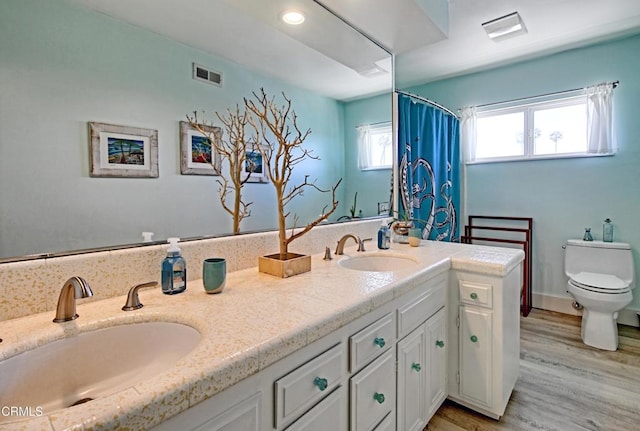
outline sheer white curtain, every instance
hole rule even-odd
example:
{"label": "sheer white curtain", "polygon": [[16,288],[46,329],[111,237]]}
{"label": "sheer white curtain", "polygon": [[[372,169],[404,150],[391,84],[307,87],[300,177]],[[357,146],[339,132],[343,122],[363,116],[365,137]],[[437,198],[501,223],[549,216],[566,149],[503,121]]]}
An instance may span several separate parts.
{"label": "sheer white curtain", "polygon": [[586,88],[587,102],[587,152],[595,154],[611,154],[616,152],[617,148],[613,123],[613,93],[614,85],[611,83],[606,83]]}
{"label": "sheer white curtain", "polygon": [[477,131],[476,124],[476,107],[466,107],[461,109],[460,126],[460,140],[462,152],[462,158],[463,162],[471,162],[476,160],[476,132]]}
{"label": "sheer white curtain", "polygon": [[367,125],[357,127],[358,137],[358,165],[360,169],[367,169],[372,166],[373,162],[372,157],[371,143],[370,136],[370,131],[371,127]]}

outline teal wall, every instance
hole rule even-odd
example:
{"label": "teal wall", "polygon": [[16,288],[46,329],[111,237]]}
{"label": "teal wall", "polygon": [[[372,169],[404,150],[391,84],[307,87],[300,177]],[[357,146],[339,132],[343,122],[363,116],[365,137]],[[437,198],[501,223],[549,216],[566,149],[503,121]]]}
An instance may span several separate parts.
{"label": "teal wall", "polygon": [[[452,109],[583,87],[605,81],[621,81],[614,94],[615,125],[620,153],[612,157],[580,158],[467,165],[467,214],[534,217],[534,293],[566,298],[562,246],[568,238],[581,238],[585,227],[592,227],[596,239],[602,239],[602,220],[609,216],[615,224],[615,240],[630,243],[635,250],[636,274],[640,276],[640,230],[637,225],[640,212],[640,122],[638,118],[640,98],[640,35],[598,44],[508,66],[413,87],[408,90],[435,100]],[[631,308],[640,309],[640,295],[637,289]]]}
{"label": "teal wall", "polygon": [[378,215],[377,202],[388,202],[390,194],[391,169],[372,170],[362,171],[358,168],[358,140],[357,126],[367,124],[373,124],[381,122],[390,122],[392,115],[392,99],[390,93],[373,97],[350,102],[345,104],[344,113],[345,130],[344,134],[345,144],[345,177],[346,181],[345,194],[345,215],[349,214],[349,209],[352,205],[355,193],[358,192],[357,209],[362,211],[364,217]]}
{"label": "teal wall", "polygon": [[[295,174],[300,181],[306,173],[323,188],[329,187],[344,175],[344,109],[342,103],[252,72],[225,59],[211,55],[61,0],[2,0],[0,8],[0,257],[125,243],[138,242],[142,231],[154,231],[157,239],[173,236],[183,237],[231,232],[231,218],[221,209],[215,176],[180,176],[179,122],[190,112],[204,110],[209,120],[215,112],[233,108],[262,86],[272,96],[284,91],[293,101],[301,130],[311,129],[312,133],[305,143],[322,161],[305,163],[296,168]],[[89,142],[87,125],[89,121],[157,129],[159,138],[159,179],[89,178]],[[245,189],[246,200],[254,202],[252,216],[243,223],[242,230],[262,229],[276,226],[273,187],[269,184],[250,184]],[[302,223],[318,214],[331,198],[310,191],[294,202]],[[192,77],[192,61],[224,73],[224,84],[221,88],[194,81]],[[338,199],[343,202],[344,186],[339,191]]]}

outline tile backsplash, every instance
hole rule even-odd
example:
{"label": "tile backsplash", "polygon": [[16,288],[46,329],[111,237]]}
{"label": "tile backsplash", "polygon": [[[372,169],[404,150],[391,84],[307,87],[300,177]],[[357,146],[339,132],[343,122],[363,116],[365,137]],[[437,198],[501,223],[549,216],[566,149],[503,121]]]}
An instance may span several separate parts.
{"label": "tile backsplash", "polygon": [[[72,276],[80,276],[87,280],[95,294],[92,298],[82,299],[83,302],[99,300],[126,294],[131,286],[150,281],[160,281],[160,265],[166,254],[166,244],[140,247],[0,264],[0,321],[42,312],[55,310],[60,290],[64,282]],[[205,258],[220,257],[227,259],[227,270],[231,272],[257,266],[257,257],[278,252],[278,240],[276,231],[191,241],[180,243],[183,257],[187,260],[187,280],[201,279],[202,263]],[[376,246],[375,237],[380,224],[380,219],[369,219],[355,222],[320,225],[290,244],[290,251],[305,254],[315,254],[323,252],[326,246],[331,247],[332,253],[339,238],[348,233],[353,233],[363,238],[375,238],[365,244],[372,251]]]}

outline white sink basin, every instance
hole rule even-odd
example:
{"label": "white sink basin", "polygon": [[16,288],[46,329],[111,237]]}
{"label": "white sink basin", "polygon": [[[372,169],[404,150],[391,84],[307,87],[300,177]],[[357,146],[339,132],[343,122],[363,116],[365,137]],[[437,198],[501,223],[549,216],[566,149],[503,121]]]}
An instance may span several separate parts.
{"label": "white sink basin", "polygon": [[[112,394],[140,382],[168,369],[195,348],[201,337],[198,331],[186,325],[166,322],[147,322],[105,328],[55,341],[0,362],[0,406],[18,406],[41,407],[43,415],[75,404]],[[0,422],[17,418],[0,415]]]}
{"label": "white sink basin", "polygon": [[363,271],[383,272],[396,271],[406,269],[418,269],[418,262],[410,256],[398,254],[391,254],[383,252],[375,252],[377,253],[357,254],[351,256],[347,256],[340,260],[339,264],[344,267],[349,269]]}

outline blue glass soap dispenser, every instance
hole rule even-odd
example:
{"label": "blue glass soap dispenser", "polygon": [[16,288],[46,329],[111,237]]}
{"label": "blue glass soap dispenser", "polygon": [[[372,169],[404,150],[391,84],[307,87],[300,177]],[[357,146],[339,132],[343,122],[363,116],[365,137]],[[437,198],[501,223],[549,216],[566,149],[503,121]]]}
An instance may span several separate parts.
{"label": "blue glass soap dispenser", "polygon": [[162,263],[162,274],[161,278],[162,292],[165,294],[177,294],[186,290],[187,277],[186,268],[186,262],[180,253],[180,249],[177,244],[180,238],[168,238],[168,242],[170,245],[167,251],[167,256]]}
{"label": "blue glass soap dispenser", "polygon": [[382,221],[381,225],[378,231],[377,238],[377,244],[379,249],[390,249],[390,231],[388,226],[386,222]]}

